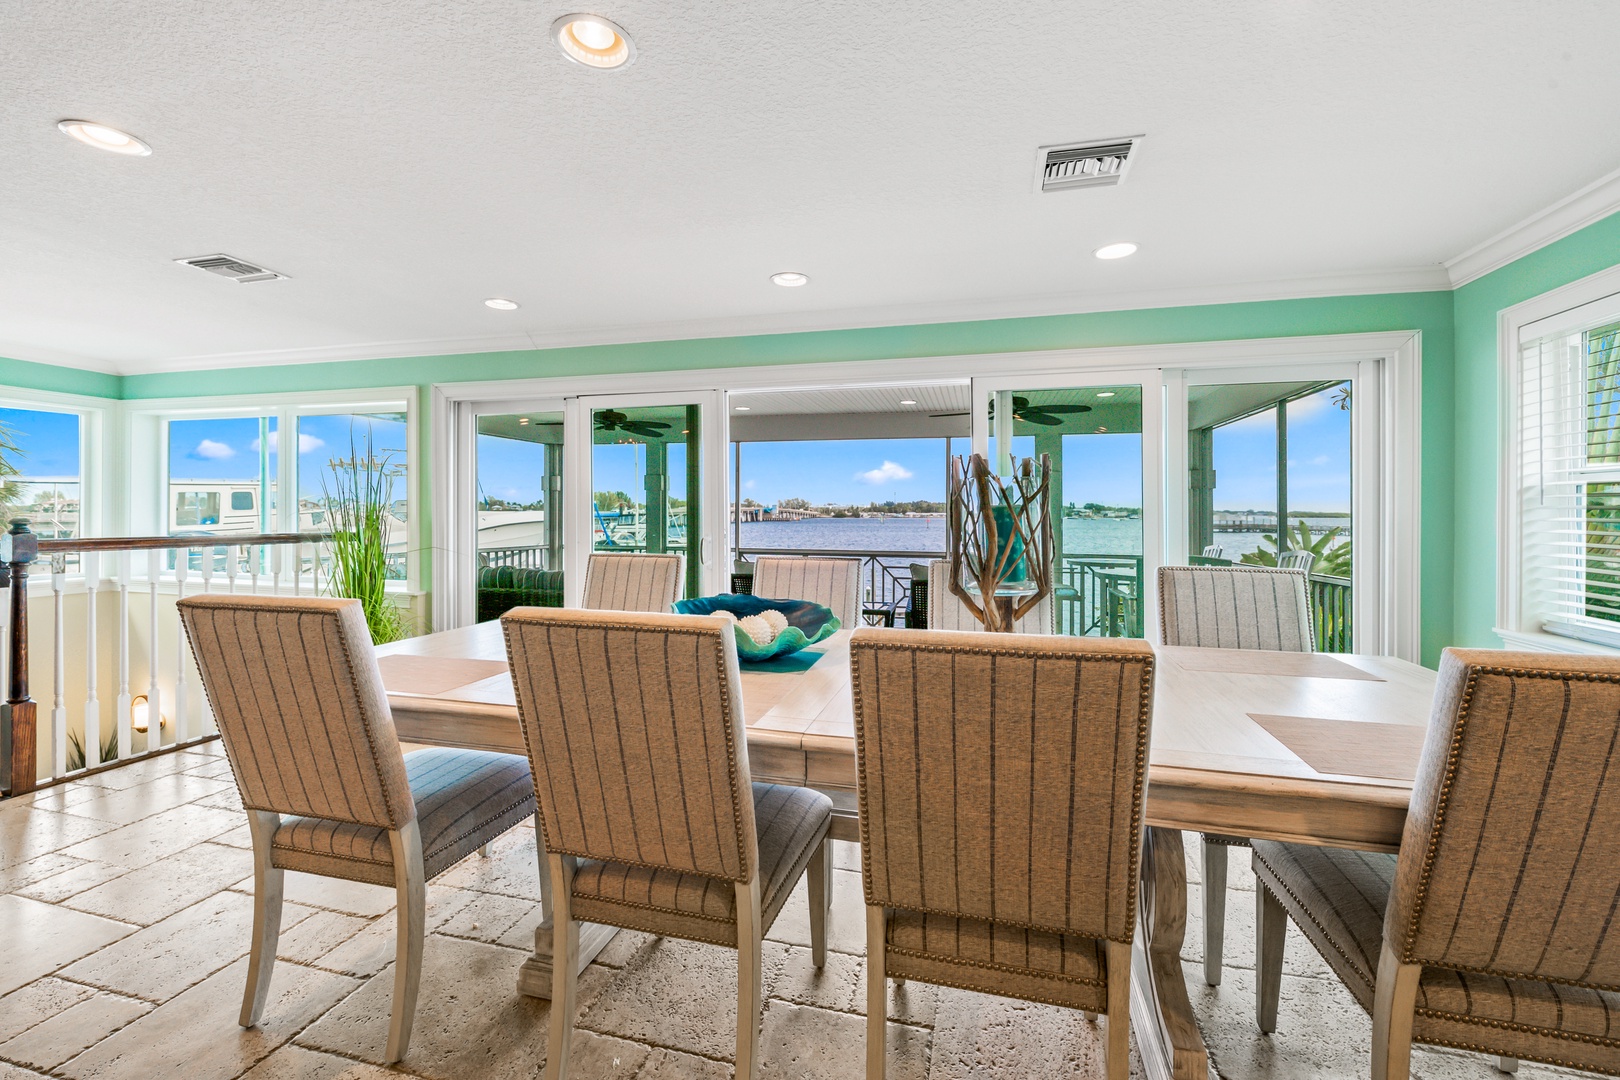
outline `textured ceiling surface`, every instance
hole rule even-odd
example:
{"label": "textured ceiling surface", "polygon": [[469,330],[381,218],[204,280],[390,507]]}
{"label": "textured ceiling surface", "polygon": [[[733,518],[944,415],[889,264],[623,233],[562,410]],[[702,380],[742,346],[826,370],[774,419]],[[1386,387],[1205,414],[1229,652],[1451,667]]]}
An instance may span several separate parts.
{"label": "textured ceiling surface", "polygon": [[[1001,302],[1038,300],[1054,312],[1095,307],[1113,295],[1434,266],[1620,166],[1620,68],[1609,55],[1620,29],[1614,0],[1470,0],[1059,2],[989,5],[961,0],[660,3],[608,0],[598,10],[629,29],[639,57],[622,72],[596,73],[562,59],[546,31],[569,6],[540,0],[297,0],[170,3],[0,0],[0,355],[152,370],[241,354],[384,355],[444,342],[446,350],[886,322],[897,312],[970,313]],[[1137,133],[1148,137],[1124,186],[1041,195],[1033,190],[1038,145]],[[64,138],[53,125],[72,116],[120,126],[153,145],[146,159],[100,153]],[[171,261],[220,251],[263,264],[290,280],[242,286]],[[1100,263],[1090,251],[1123,238],[1142,245],[1132,259]],[[811,275],[809,287],[779,289],[767,275],[791,268]],[[518,312],[494,313],[480,302],[497,294],[521,301]]]}

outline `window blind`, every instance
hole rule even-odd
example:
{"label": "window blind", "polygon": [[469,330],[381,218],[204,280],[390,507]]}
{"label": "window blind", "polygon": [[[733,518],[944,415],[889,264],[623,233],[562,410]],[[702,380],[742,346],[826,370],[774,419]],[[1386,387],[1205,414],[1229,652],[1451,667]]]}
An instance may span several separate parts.
{"label": "window blind", "polygon": [[1518,410],[1522,595],[1526,621],[1553,633],[1620,647],[1620,322],[1586,329],[1559,331],[1522,342]]}

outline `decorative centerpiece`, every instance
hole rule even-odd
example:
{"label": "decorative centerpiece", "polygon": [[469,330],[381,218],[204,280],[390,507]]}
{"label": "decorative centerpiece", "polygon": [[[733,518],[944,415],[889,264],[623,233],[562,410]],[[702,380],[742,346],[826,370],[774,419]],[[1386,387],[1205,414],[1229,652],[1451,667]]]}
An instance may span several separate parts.
{"label": "decorative centerpiece", "polygon": [[950,556],[949,589],[990,632],[1014,632],[1017,621],[1052,593],[1053,527],[1049,512],[1050,456],[1017,461],[1010,477],[995,476],[983,456],[975,454],[968,458],[951,458],[947,504],[947,545]]}
{"label": "decorative centerpiece", "polygon": [[762,662],[789,655],[829,637],[841,627],[841,621],[826,607],[806,600],[772,599],[743,594],[722,594],[677,601],[672,608],[677,614],[724,615],[732,620],[739,661]]}

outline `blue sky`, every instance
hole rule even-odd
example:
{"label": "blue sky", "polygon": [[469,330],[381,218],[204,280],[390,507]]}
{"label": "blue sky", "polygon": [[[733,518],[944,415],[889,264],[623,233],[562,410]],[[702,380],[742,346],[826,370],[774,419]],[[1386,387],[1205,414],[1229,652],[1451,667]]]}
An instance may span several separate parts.
{"label": "blue sky", "polygon": [[[1289,403],[1288,448],[1289,513],[1301,511],[1345,512],[1350,509],[1350,413],[1332,403],[1333,389]],[[1276,430],[1274,413],[1268,412],[1216,429],[1214,459],[1217,481],[1214,504],[1217,510],[1276,509]]]}
{"label": "blue sky", "polygon": [[17,409],[0,409],[0,422],[10,433],[11,440],[24,452],[15,463],[25,477],[74,477],[80,473],[79,417],[73,414]]}
{"label": "blue sky", "polygon": [[[258,480],[260,465],[260,419],[247,418],[176,420],[169,424],[170,480]],[[403,420],[345,414],[298,417],[300,496],[318,498],[322,493],[322,480],[329,472],[330,459],[350,456],[352,443],[362,455],[368,430],[376,457],[391,453],[395,462],[404,464],[406,428]],[[281,443],[276,417],[269,418],[269,471],[274,475]],[[395,497],[404,497],[403,486],[396,484]]]}

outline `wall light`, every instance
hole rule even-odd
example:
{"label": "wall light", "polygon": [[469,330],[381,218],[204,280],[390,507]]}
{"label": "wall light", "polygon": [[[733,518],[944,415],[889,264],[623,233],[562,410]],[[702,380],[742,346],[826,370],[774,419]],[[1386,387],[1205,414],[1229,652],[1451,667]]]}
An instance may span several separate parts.
{"label": "wall light", "polygon": [[[144,694],[132,697],[130,707],[131,728],[136,732],[143,733],[148,732],[150,724],[150,710],[148,696]],[[158,718],[160,728],[166,723],[166,719],[160,714]]]}

